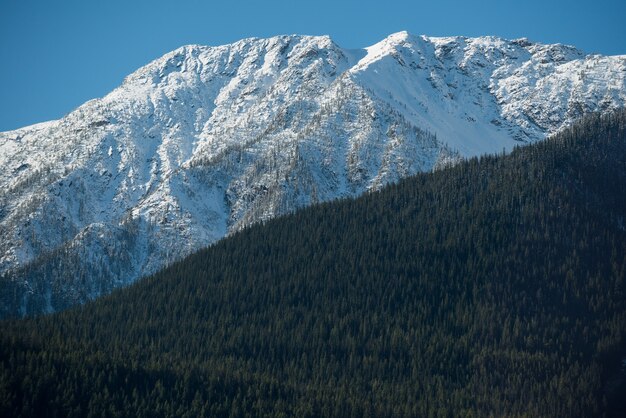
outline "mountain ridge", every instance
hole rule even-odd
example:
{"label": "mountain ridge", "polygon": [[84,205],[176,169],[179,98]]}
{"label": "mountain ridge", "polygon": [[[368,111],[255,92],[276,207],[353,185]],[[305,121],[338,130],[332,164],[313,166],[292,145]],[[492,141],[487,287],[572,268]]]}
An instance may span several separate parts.
{"label": "mountain ridge", "polygon": [[361,194],[415,173],[446,166],[466,157],[510,149],[517,144],[532,143],[560,130],[587,112],[615,110],[626,103],[626,57],[586,56],[569,46],[536,44],[523,40],[509,41],[499,38],[432,38],[400,32],[365,50],[343,50],[327,36],[280,36],[266,39],[252,38],[217,47],[184,46],[157,59],[127,76],[121,86],[102,98],[89,101],[60,120],[0,134],[0,216],[0,271],[3,275],[0,309],[3,315],[53,311],[107,293],[246,226],[314,203]]}

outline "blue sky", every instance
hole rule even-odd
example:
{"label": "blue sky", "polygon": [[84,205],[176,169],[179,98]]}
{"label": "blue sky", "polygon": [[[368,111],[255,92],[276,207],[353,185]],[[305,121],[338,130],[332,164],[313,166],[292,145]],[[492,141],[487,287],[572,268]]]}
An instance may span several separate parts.
{"label": "blue sky", "polygon": [[462,35],[470,36],[493,35],[509,38],[527,37],[536,42],[572,44],[586,51],[607,54],[626,54],[626,0],[564,1],[537,0],[515,1],[455,1],[451,0],[413,1],[390,0],[376,1],[308,0],[223,0],[218,2],[194,0],[159,1],[131,0],[64,0],[0,0],[0,132],[61,117],[89,99],[103,96],[121,83],[124,77],[146,63],[184,44],[218,45],[253,36],[260,37],[295,33],[315,35],[328,34],[342,47],[359,48],[373,44],[391,33],[407,29],[410,33],[437,36]]}

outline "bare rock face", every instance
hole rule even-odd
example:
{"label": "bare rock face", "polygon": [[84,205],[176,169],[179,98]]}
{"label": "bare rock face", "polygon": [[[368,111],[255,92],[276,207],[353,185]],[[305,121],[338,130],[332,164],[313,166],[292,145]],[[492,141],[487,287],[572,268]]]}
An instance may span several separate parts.
{"label": "bare rock face", "polygon": [[158,59],[128,76],[121,86],[103,98],[89,101],[62,119],[0,134],[0,317],[50,312],[85,302],[138,279],[245,226],[321,201],[358,195],[410,175],[455,163],[460,158],[511,149],[515,145],[537,141],[566,127],[585,113],[623,108],[626,98],[626,56],[586,55],[570,46],[534,44],[524,39],[510,41],[498,38],[442,38],[416,37],[402,31],[364,50],[344,50],[327,37],[285,36],[266,39],[248,39],[220,47],[185,46]]}

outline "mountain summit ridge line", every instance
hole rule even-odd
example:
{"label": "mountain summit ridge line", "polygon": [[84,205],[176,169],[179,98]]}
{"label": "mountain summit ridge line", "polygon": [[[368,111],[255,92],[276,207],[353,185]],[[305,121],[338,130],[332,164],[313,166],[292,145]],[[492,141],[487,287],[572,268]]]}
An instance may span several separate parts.
{"label": "mountain summit ridge line", "polygon": [[164,55],[126,77],[122,85],[103,98],[89,101],[61,119],[0,134],[0,275],[0,316],[22,315],[53,311],[89,300],[130,282],[248,225],[321,201],[354,196],[413,174],[442,167],[466,157],[509,150],[515,145],[536,142],[563,129],[588,112],[611,112],[626,103],[626,56],[586,55],[572,46],[539,44],[520,39],[415,36],[401,31],[364,50],[350,50],[339,47],[327,36],[279,36],[265,39],[251,38],[218,47],[188,45]]}

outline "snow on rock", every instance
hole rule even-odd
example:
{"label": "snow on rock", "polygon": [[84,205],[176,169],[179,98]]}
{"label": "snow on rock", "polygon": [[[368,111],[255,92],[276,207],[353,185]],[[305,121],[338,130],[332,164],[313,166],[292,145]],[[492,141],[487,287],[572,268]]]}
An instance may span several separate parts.
{"label": "snow on rock", "polygon": [[465,157],[508,150],[515,145],[537,141],[566,127],[586,112],[621,108],[626,100],[626,56],[587,55],[570,46],[537,44],[524,39],[510,41],[493,37],[471,38],[460,37],[434,38],[399,32],[364,50],[343,50],[328,37],[292,36],[245,40],[218,47],[188,45],[173,51],[129,75],[121,86],[103,98],[90,101],[61,119],[0,134],[0,306],[0,316],[33,314],[54,311],[95,298],[150,273],[245,226],[315,203],[340,197],[355,196],[410,175],[447,165]]}

